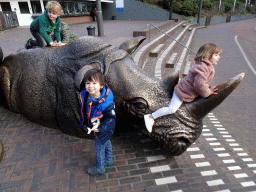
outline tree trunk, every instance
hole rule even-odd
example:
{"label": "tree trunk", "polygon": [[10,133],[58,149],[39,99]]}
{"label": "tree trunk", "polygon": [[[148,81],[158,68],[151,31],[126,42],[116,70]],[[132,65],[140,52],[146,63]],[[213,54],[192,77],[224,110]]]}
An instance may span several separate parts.
{"label": "tree trunk", "polygon": [[169,16],[169,20],[172,20],[173,6],[173,0],[169,0],[170,6],[169,7],[169,11],[170,15]]}

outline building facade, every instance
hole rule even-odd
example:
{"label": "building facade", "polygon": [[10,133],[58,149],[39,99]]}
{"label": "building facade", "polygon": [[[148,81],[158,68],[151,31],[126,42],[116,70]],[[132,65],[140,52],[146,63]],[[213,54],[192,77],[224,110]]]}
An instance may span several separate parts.
{"label": "building facade", "polygon": [[[103,20],[109,20],[113,19],[122,20],[169,20],[169,12],[165,10],[152,6],[148,5],[136,0],[101,0],[101,4],[102,10]],[[45,10],[45,6],[48,1],[46,0],[0,0],[0,12],[4,13],[8,18],[8,13],[13,12],[17,15],[19,26],[29,26],[33,19],[42,14]],[[58,0],[62,6],[64,14],[61,16],[61,20],[70,24],[76,23],[91,22],[92,20],[91,12],[96,6],[96,0]]]}
{"label": "building facade", "polygon": [[[19,25],[22,26],[28,26],[33,20],[37,16],[42,14],[45,10],[46,3],[49,1],[45,0],[0,0],[0,10],[4,13],[12,12],[16,12],[18,19]],[[77,23],[80,22],[89,22],[92,20],[91,13],[95,6],[96,8],[96,4],[95,0],[90,1],[84,0],[77,1],[77,0],[74,1],[70,0],[58,0],[62,6],[63,10],[63,14],[61,19],[64,21],[68,21],[68,23],[72,23],[72,21]],[[104,3],[111,4],[113,5],[113,1],[107,0],[101,0],[102,4],[106,4]]]}

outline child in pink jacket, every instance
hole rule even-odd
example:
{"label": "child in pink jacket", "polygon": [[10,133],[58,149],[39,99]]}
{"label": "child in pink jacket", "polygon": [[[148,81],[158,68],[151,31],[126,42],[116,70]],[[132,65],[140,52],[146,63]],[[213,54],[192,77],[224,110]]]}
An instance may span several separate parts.
{"label": "child in pink jacket", "polygon": [[185,77],[175,86],[172,98],[168,107],[163,107],[151,114],[144,115],[144,118],[147,130],[152,133],[152,128],[154,123],[154,119],[166,115],[171,114],[176,112],[183,102],[191,102],[199,96],[206,98],[213,94],[217,94],[218,89],[214,85],[213,87],[209,86],[209,85],[213,78],[215,73],[214,65],[218,65],[217,64],[220,58],[220,54],[222,50],[219,46],[211,43],[207,43],[200,47],[195,57],[195,64],[189,71],[188,75]]}

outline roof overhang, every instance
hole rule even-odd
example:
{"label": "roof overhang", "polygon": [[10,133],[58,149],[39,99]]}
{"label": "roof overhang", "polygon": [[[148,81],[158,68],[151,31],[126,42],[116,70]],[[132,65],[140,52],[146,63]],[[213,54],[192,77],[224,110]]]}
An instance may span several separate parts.
{"label": "roof overhang", "polygon": [[[113,1],[107,0],[101,0],[101,2],[108,3],[113,3]],[[89,1],[96,2],[96,0],[86,0]]]}

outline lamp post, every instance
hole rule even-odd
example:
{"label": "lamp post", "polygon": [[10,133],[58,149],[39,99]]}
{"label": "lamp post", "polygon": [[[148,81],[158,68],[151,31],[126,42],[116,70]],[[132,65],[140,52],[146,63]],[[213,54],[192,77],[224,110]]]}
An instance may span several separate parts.
{"label": "lamp post", "polygon": [[236,0],[234,0],[233,11],[235,10]]}
{"label": "lamp post", "polygon": [[101,0],[96,0],[97,17],[98,35],[99,36],[104,36],[103,25],[102,9],[101,8]]}
{"label": "lamp post", "polygon": [[221,0],[220,0],[219,4],[219,8],[218,15],[220,13],[221,7],[221,2],[222,4]]}
{"label": "lamp post", "polygon": [[200,0],[199,7],[199,9],[197,22],[200,26],[200,24],[201,10],[202,8],[202,0]]}
{"label": "lamp post", "polygon": [[246,0],[245,3],[244,12],[246,12],[247,2],[249,1]]}

